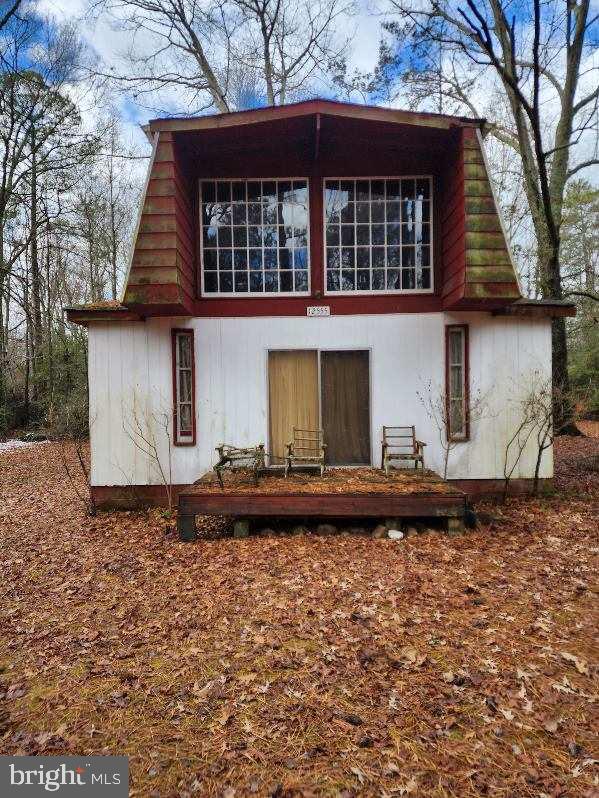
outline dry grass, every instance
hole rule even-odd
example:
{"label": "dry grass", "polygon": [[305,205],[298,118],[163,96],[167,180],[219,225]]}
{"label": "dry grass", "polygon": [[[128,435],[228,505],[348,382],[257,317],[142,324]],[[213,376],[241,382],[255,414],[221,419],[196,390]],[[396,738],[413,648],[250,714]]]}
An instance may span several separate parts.
{"label": "dry grass", "polygon": [[0,753],[116,753],[130,755],[133,796],[399,796],[596,796],[597,664],[597,517],[599,474],[587,472],[584,464],[599,441],[575,439],[558,444],[559,494],[544,500],[519,499],[496,511],[497,521],[457,539],[429,533],[399,542],[351,537],[254,538],[180,544],[161,513],[104,513],[92,519],[83,516],[53,443],[0,455],[0,664]]}

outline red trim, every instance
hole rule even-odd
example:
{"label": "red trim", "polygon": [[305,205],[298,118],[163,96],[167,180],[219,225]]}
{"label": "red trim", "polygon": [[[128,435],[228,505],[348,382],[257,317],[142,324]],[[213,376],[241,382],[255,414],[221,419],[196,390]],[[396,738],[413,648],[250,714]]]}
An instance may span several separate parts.
{"label": "red trim", "polygon": [[[470,428],[469,405],[470,398],[469,377],[469,326],[466,324],[454,324],[445,326],[445,394],[447,425],[447,441],[463,442],[470,440]],[[464,345],[463,382],[463,394],[465,425],[465,436],[452,436],[450,428],[450,409],[449,405],[450,399],[449,353],[449,343],[450,331],[459,330],[463,331]]]}
{"label": "red trim", "polygon": [[[172,376],[173,398],[173,445],[178,446],[192,446],[196,444],[196,413],[195,390],[195,360],[194,337],[194,330],[190,328],[172,328],[171,333],[172,355]],[[191,354],[192,392],[191,400],[192,408],[192,434],[190,439],[180,440],[178,435],[177,428],[178,394],[177,367],[177,337],[182,334],[189,336],[191,341]]]}
{"label": "red trim", "polygon": [[452,124],[479,127],[484,124],[485,119],[426,112],[383,108],[377,106],[344,102],[321,98],[288,103],[283,106],[267,106],[263,108],[216,114],[201,117],[155,118],[148,123],[152,132],[157,130],[179,132],[197,129],[219,128],[269,120],[316,114],[345,115],[352,118],[382,120],[399,123],[417,124],[423,120],[438,120],[441,127],[448,127]]}
{"label": "red trim", "polygon": [[[349,315],[364,314],[441,312],[443,308],[441,297],[433,293],[413,294],[374,295],[358,294],[351,296],[336,297],[332,294],[317,296],[314,284],[310,295],[299,297],[264,297],[244,298],[241,294],[234,298],[223,297],[212,299],[203,298],[194,303],[192,315],[196,317],[249,317],[272,316],[306,316],[306,307],[321,304],[331,307],[331,315]],[[153,306],[151,315],[156,315],[157,311]],[[313,280],[315,272],[311,273]]]}
{"label": "red trim", "polygon": [[[163,485],[124,485],[122,486],[91,486],[90,490],[98,509],[138,509],[142,506],[167,506],[166,492]],[[504,479],[449,479],[449,484],[464,492],[474,501],[481,499],[501,497],[504,487]],[[509,495],[530,493],[534,480],[529,477],[510,480],[509,489]],[[194,488],[192,484],[178,484],[172,486],[173,501],[178,502],[179,494],[188,492]],[[540,482],[543,489],[551,488],[553,484],[553,478],[542,478]],[[373,517],[380,516],[379,507]]]}

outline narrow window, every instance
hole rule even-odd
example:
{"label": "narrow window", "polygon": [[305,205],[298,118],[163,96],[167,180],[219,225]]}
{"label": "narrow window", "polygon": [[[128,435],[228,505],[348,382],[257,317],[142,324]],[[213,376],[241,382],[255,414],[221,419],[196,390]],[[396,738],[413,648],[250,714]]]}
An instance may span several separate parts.
{"label": "narrow window", "polygon": [[193,330],[189,329],[182,330],[174,329],[172,334],[174,425],[174,445],[195,445],[195,398],[194,375],[194,345]]}
{"label": "narrow window", "polygon": [[446,327],[446,390],[448,439],[453,440],[466,440],[469,435],[468,412],[468,327],[464,325],[451,325]]}

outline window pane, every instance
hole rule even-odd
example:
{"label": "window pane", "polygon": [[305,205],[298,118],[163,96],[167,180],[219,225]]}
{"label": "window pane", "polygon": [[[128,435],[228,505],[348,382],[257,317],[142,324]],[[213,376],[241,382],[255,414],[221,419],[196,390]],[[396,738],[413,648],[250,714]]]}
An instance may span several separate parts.
{"label": "window pane", "polygon": [[293,255],[294,253],[294,268],[296,269],[307,270],[308,266],[308,254],[306,249],[295,249]]}
{"label": "window pane", "polygon": [[243,225],[247,224],[247,204],[233,204],[232,220],[234,225]]}
{"label": "window pane", "polygon": [[308,290],[308,276],[307,271],[296,271],[294,274],[295,290],[298,292],[304,292]]}
{"label": "window pane", "polygon": [[350,291],[355,289],[355,271],[342,270],[341,275],[342,291]]}
{"label": "window pane", "polygon": [[355,242],[355,229],[354,225],[341,225],[341,244],[344,246],[352,246]]}
{"label": "window pane", "polygon": [[241,181],[237,181],[232,184],[232,200],[235,202],[245,202],[246,198],[246,183]]}
{"label": "window pane", "polygon": [[250,272],[250,292],[263,292],[263,272]]}
{"label": "window pane", "polygon": [[276,271],[271,272],[266,272],[264,276],[265,282],[265,291],[270,292],[276,292],[279,290],[278,279],[278,275]]}
{"label": "window pane", "polygon": [[183,369],[179,371],[179,402],[191,402],[192,396],[192,375],[190,369]]}
{"label": "window pane", "polygon": [[220,274],[219,279],[219,285],[220,291],[224,293],[228,293],[232,292],[233,288],[233,282],[232,273],[227,273],[225,272]]}
{"label": "window pane", "polygon": [[234,276],[236,281],[234,283],[235,287],[235,291],[242,292],[247,292],[248,288],[248,273],[245,271],[241,272],[236,272]]}
{"label": "window pane", "polygon": [[290,271],[282,271],[279,276],[280,278],[280,292],[293,292],[293,273]]}
{"label": "window pane", "polygon": [[211,271],[217,269],[217,252],[214,248],[214,250],[204,250],[203,257],[203,263],[205,271]]}
{"label": "window pane", "polygon": [[207,293],[214,293],[218,292],[218,272],[210,272],[204,274],[204,291]]}
{"label": "window pane", "polygon": [[177,336],[178,348],[178,362],[179,368],[191,368],[191,341],[190,336],[186,334],[184,335],[181,334]]}
{"label": "window pane", "polygon": [[[273,179],[269,180],[229,180],[203,181],[201,185],[201,220],[203,283],[205,293],[290,292],[298,290],[291,274],[293,268],[306,273],[295,282],[302,292],[308,291],[309,254],[308,246],[309,196],[307,180]],[[340,196],[339,182],[333,181],[330,197]],[[283,281],[280,276],[283,270],[291,272]],[[350,196],[346,190],[344,197]]]}
{"label": "window pane", "polygon": [[327,291],[339,291],[340,287],[340,275],[339,271],[327,270]]}
{"label": "window pane", "polygon": [[456,400],[450,400],[450,410],[449,417],[450,429],[452,436],[464,434],[464,422],[463,403],[461,399]]}
{"label": "window pane", "polygon": [[188,404],[179,406],[179,433],[191,435],[192,433],[192,409],[190,404]]}
{"label": "window pane", "polygon": [[204,181],[202,184],[202,202],[208,202],[213,203],[216,199],[216,194],[215,183],[212,181]]}
{"label": "window pane", "polygon": [[463,332],[460,330],[451,330],[449,334],[449,343],[450,365],[462,365],[462,353],[463,349],[462,345],[463,337]]}
{"label": "window pane", "polygon": [[226,203],[230,202],[231,196],[231,186],[230,182],[222,182],[218,181],[216,185],[217,202],[222,203]]}
{"label": "window pane", "polygon": [[456,366],[450,366],[450,398],[462,398],[463,376],[462,367],[458,365]]}
{"label": "window pane", "polygon": [[340,237],[339,227],[338,225],[328,224],[326,230],[326,238],[328,246],[338,246]]}

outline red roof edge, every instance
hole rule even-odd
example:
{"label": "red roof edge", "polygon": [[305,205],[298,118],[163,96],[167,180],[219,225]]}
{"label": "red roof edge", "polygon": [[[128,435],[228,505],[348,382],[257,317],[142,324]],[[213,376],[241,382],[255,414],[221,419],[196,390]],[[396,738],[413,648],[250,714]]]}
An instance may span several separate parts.
{"label": "red roof edge", "polygon": [[483,127],[486,119],[409,110],[346,102],[322,98],[313,98],[283,105],[271,106],[214,114],[172,117],[160,117],[149,120],[148,125],[152,131],[160,130],[183,131],[197,129],[206,129],[246,124],[280,118],[308,115],[319,113],[351,116],[381,120],[398,123],[418,124],[419,119],[425,124],[425,120],[439,123],[438,127],[448,127],[452,125],[463,125]]}

